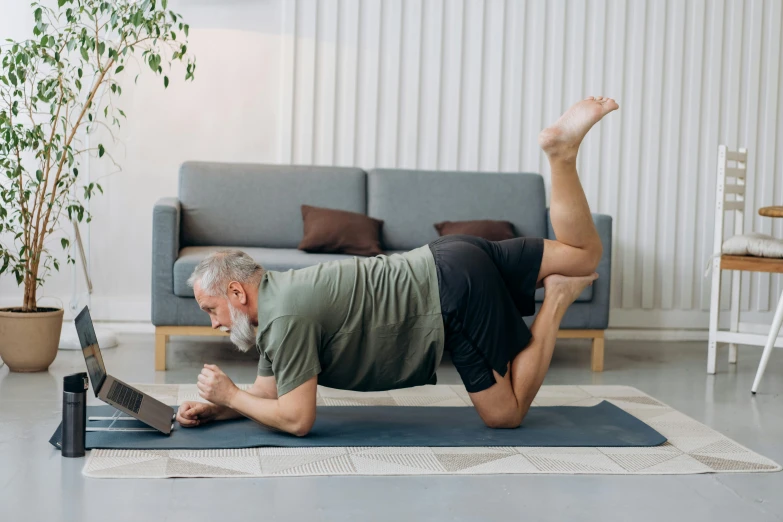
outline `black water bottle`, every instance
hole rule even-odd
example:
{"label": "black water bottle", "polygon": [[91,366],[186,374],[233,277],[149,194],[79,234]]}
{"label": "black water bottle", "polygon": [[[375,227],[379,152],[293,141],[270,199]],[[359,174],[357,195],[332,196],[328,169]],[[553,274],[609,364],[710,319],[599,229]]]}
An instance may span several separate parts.
{"label": "black water bottle", "polygon": [[83,372],[64,377],[63,392],[62,425],[61,450],[63,457],[83,457],[85,453],[86,413],[86,391],[88,387],[87,373]]}

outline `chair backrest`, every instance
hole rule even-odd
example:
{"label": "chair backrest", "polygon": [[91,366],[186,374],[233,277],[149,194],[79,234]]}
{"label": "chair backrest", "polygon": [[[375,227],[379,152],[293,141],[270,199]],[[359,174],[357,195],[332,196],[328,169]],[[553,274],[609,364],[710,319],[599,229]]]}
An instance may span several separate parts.
{"label": "chair backrest", "polygon": [[736,212],[734,224],[734,235],[742,234],[744,229],[745,196],[746,180],[747,148],[741,148],[736,151],[729,150],[726,145],[720,145],[718,153],[715,223],[714,246],[713,252],[721,253],[724,239],[724,221],[725,213],[732,211]]}

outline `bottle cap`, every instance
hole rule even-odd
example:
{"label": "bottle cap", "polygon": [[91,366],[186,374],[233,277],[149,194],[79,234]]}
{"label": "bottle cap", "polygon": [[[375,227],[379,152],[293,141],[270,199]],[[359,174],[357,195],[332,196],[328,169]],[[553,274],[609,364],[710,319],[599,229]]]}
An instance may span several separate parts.
{"label": "bottle cap", "polygon": [[65,376],[63,383],[63,391],[74,393],[82,393],[88,389],[88,380],[86,371],[74,374]]}

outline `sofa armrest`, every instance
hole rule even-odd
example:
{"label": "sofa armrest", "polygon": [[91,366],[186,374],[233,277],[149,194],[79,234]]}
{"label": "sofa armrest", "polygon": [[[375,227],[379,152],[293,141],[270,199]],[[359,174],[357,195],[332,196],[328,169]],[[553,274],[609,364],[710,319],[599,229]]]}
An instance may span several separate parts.
{"label": "sofa armrest", "polygon": [[[610,303],[612,244],[612,217],[608,215],[593,213],[592,218],[597,231],[602,242],[603,250],[602,257],[596,270],[600,277],[593,283],[593,298],[591,302],[590,320],[591,328],[604,329],[608,327]],[[555,235],[552,227],[548,208],[547,210],[547,239],[555,239]]]}
{"label": "sofa armrest", "polygon": [[176,198],[163,198],[156,202],[153,211],[152,278],[152,318],[154,324],[166,324],[159,321],[166,315],[166,310],[160,308],[164,301],[161,297],[174,294],[173,266],[179,254],[180,222],[180,201]]}

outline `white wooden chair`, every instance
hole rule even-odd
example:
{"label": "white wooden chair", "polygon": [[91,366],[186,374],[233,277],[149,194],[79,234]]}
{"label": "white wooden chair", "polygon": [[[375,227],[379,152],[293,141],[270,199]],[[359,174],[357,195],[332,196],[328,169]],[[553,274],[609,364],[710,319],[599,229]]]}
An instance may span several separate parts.
{"label": "white wooden chair", "polygon": [[[707,370],[710,375],[716,373],[716,360],[717,342],[729,343],[729,363],[737,363],[737,344],[744,344],[765,346],[764,354],[751,392],[755,392],[773,347],[783,347],[783,340],[776,340],[780,325],[783,320],[783,295],[777,309],[771,330],[768,336],[739,332],[740,297],[741,285],[740,271],[783,273],[783,259],[776,259],[748,256],[722,255],[724,239],[724,220],[726,212],[735,212],[734,227],[734,235],[743,234],[744,226],[747,151],[743,147],[737,151],[729,151],[725,145],[720,145],[718,156],[714,246],[715,255],[712,261],[712,286],[711,295]],[[730,301],[730,330],[718,330],[720,306],[721,276],[723,270],[733,270]],[[732,167],[728,166],[729,161],[733,163]]]}

